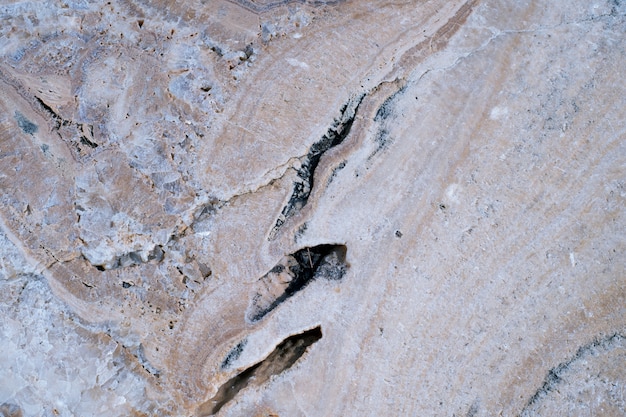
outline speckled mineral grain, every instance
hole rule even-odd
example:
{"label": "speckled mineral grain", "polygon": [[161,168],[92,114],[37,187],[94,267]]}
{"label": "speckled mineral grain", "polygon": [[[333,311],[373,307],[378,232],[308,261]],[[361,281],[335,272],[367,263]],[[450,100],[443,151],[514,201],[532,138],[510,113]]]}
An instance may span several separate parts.
{"label": "speckled mineral grain", "polygon": [[0,16],[0,415],[7,416],[485,416],[626,416],[626,2],[618,0],[531,1],[507,0],[354,1],[272,0],[112,1],[2,2]]}

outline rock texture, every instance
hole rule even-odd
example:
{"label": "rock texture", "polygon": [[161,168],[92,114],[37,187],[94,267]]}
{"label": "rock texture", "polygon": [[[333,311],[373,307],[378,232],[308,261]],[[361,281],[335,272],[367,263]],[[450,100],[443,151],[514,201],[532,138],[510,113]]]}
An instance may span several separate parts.
{"label": "rock texture", "polygon": [[501,0],[361,1],[113,1],[8,2],[0,6],[0,312],[0,412],[5,415],[250,415],[277,416],[450,415],[624,415],[626,411],[626,91],[626,3],[618,0],[543,2]]}

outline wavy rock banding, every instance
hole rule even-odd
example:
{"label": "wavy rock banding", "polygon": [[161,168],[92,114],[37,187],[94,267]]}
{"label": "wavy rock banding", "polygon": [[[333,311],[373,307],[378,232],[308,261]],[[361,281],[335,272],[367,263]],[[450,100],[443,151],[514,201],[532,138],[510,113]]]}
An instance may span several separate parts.
{"label": "wavy rock banding", "polygon": [[[626,92],[620,75],[626,70],[626,4],[616,0],[541,4],[506,0],[403,2],[381,1],[215,1],[169,2],[162,1],[5,3],[0,7],[0,265],[0,350],[0,413],[8,415],[458,415],[548,415],[563,405],[571,415],[625,413],[623,361],[619,352],[625,330]],[[592,352],[597,379],[586,381],[578,357]],[[240,377],[268,368],[257,384]],[[567,372],[566,397],[553,389]]]}

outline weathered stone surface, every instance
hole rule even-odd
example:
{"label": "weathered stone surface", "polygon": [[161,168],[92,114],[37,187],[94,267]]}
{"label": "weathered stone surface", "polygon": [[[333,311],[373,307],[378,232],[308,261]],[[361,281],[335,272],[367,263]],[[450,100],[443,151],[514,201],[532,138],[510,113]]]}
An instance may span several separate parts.
{"label": "weathered stone surface", "polygon": [[562,409],[570,415],[623,415],[626,411],[626,261],[626,88],[621,77],[626,69],[626,5],[619,1],[536,3],[505,0],[404,2],[369,1],[215,1],[180,2],[149,1],[87,4],[80,2],[8,3],[0,7],[0,115],[1,321],[0,410],[5,415],[384,415],[551,415]]}

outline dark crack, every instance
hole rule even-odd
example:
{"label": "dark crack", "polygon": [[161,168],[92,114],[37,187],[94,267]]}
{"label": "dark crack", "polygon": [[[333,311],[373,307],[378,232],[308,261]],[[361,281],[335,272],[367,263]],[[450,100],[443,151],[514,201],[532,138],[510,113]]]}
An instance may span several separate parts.
{"label": "dark crack", "polygon": [[253,323],[260,320],[282,303],[303,289],[314,280],[321,278],[328,280],[341,280],[347,271],[346,255],[347,249],[345,245],[320,245],[310,248],[304,248],[286,257],[258,281],[256,288],[252,295],[246,318]]}
{"label": "dark crack", "polygon": [[309,347],[318,341],[322,338],[322,331],[320,326],[315,328],[289,337],[279,344],[275,349],[267,358],[243,371],[229,380],[223,385],[219,389],[215,396],[201,406],[198,413],[203,416],[215,415],[220,409],[230,401],[242,390],[251,385],[260,386],[269,380],[272,376],[280,374],[292,367],[305,353]]}
{"label": "dark crack", "polygon": [[301,159],[301,166],[297,171],[297,178],[293,185],[292,195],[287,203],[283,208],[269,236],[269,240],[273,239],[286,221],[307,204],[314,185],[314,179],[315,171],[322,157],[326,152],[342,143],[349,134],[356,116],[359,107],[365,95],[363,94],[357,98],[349,101],[343,106],[340,112],[340,116],[336,119],[323,137],[317,142],[312,145],[306,156]]}
{"label": "dark crack", "polygon": [[54,128],[58,130],[62,124],[65,125],[71,124],[71,122],[65,120],[58,115],[51,107],[46,104],[43,100],[36,96],[34,96],[35,99],[42,109],[54,120],[55,126]]}
{"label": "dark crack", "polygon": [[61,138],[65,140],[65,137],[73,137],[69,144],[73,145],[70,148],[75,152],[77,157],[80,157],[87,153],[84,148],[85,147],[89,148],[88,151],[96,148],[100,145],[94,141],[93,125],[88,124],[76,123],[71,120],[64,119],[39,97],[34,96],[34,98],[43,111],[48,114],[54,124],[53,129],[58,133]]}

